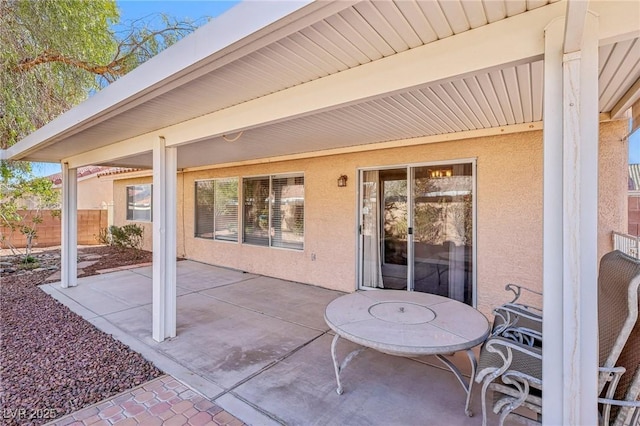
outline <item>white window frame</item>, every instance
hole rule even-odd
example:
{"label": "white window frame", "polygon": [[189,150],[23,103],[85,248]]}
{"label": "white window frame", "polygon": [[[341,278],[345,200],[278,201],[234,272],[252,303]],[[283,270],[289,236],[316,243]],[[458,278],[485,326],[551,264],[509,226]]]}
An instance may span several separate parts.
{"label": "white window frame", "polygon": [[[199,238],[221,242],[234,243],[238,243],[240,236],[240,227],[241,221],[239,217],[240,215],[240,206],[241,192],[239,187],[240,179],[238,176],[224,177],[194,180],[194,238]],[[212,182],[214,194],[213,195],[213,204],[212,206],[215,212],[216,202],[216,182],[223,181],[230,181],[235,180],[237,191],[236,195],[237,199],[236,223],[237,231],[235,239],[217,237],[216,232],[216,214],[213,215],[212,232],[212,236],[208,237],[197,235],[198,217],[197,191],[198,183],[203,182]]]}
{"label": "white window frame", "polygon": [[[367,171],[406,168],[407,172],[408,182],[411,169],[419,167],[458,164],[471,164],[472,168],[472,189],[473,193],[472,202],[472,225],[473,229],[472,234],[472,260],[473,264],[472,283],[472,306],[477,308],[478,300],[478,290],[477,281],[478,267],[477,256],[478,244],[477,231],[478,198],[477,175],[477,157],[464,158],[426,162],[404,163],[362,167],[357,169],[358,179],[358,184],[356,190],[356,214],[355,218],[356,250],[358,254],[356,264],[356,289],[367,291],[378,291],[378,289],[372,289],[361,285],[363,280],[362,275],[362,240],[359,227],[361,219],[363,172]],[[407,184],[407,197],[409,198],[412,191],[411,183]],[[407,218],[410,224],[413,220],[411,209],[408,210],[409,216]],[[407,291],[414,291],[408,285]],[[414,253],[410,252],[408,256],[412,257]],[[409,251],[413,250],[409,244]]]}
{"label": "white window frame", "polygon": [[[126,220],[130,222],[136,222],[151,223],[153,220],[153,186],[150,182],[145,184],[135,184],[126,186],[125,200],[126,210]],[[149,199],[149,218],[136,218],[134,210],[130,209],[129,196],[130,190],[131,190],[137,187],[148,187]],[[133,198],[133,204],[136,205],[135,193]]]}
{"label": "white window frame", "polygon": [[257,247],[261,247],[284,250],[304,251],[305,243],[304,239],[306,227],[306,219],[304,197],[303,200],[303,208],[302,243],[301,247],[288,247],[274,246],[271,232],[268,232],[268,240],[266,245],[246,242],[245,231],[245,205],[244,182],[248,179],[269,179],[268,200],[268,229],[271,230],[272,226],[272,205],[273,201],[271,196],[273,189],[273,179],[278,179],[291,177],[296,178],[301,177],[303,180],[303,187],[306,187],[306,180],[304,172],[289,172],[291,173],[265,174],[246,176],[242,176],[242,183],[240,186],[240,190],[241,194],[239,198],[242,205],[242,210],[240,214],[242,225],[242,234],[241,243]]}

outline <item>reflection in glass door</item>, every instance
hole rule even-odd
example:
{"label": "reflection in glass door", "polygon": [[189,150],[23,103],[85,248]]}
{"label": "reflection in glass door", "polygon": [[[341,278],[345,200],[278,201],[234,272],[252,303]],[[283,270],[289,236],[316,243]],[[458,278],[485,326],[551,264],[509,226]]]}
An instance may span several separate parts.
{"label": "reflection in glass door", "polygon": [[473,305],[473,190],[474,186],[473,163],[461,163],[374,170],[369,170],[361,172],[360,203],[360,280],[362,287],[393,289],[407,289],[446,296]]}
{"label": "reflection in glass door", "polygon": [[408,197],[407,190],[407,168],[382,170],[379,173],[380,187],[382,194],[381,230],[382,242],[382,273],[384,288],[391,289],[407,289],[408,267],[408,220],[407,213],[408,209],[407,202]]}
{"label": "reflection in glass door", "polygon": [[417,167],[413,169],[412,199],[413,219],[413,258],[414,290],[441,295],[467,303],[472,305],[473,211],[473,187],[472,164],[457,164]]}

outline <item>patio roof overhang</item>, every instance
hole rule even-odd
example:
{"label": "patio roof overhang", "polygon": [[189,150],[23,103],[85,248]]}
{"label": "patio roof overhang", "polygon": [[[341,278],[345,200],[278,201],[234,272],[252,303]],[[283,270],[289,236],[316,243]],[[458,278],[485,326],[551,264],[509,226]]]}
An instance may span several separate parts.
{"label": "patio roof overhang", "polygon": [[[451,1],[440,4],[405,2],[244,2],[72,110],[37,131],[3,153],[5,159],[68,163],[72,168],[93,164],[151,168],[153,141],[162,136],[168,146],[178,146],[178,169],[272,158],[311,155],[376,148],[393,141],[411,139],[417,143],[540,129],[542,125],[544,50],[544,29],[553,19],[566,15],[566,1],[491,1],[460,5]],[[620,118],[640,95],[640,18],[629,1],[590,2],[590,9],[599,15],[599,109],[602,119]]]}
{"label": "patio roof overhang", "polygon": [[176,170],[335,153],[412,143],[423,143],[540,129],[544,121],[544,325],[545,341],[543,364],[545,421],[556,424],[596,424],[597,323],[596,319],[598,119],[619,119],[640,97],[640,3],[631,1],[533,0],[493,1],[470,2],[428,1],[332,2],[247,2],[211,23],[1,154],[3,159],[63,162],[63,223],[62,286],[75,285],[75,227],[76,169],[84,164],[153,167],[154,196],[153,338],[160,341],[176,334],[176,300],[175,287]]}

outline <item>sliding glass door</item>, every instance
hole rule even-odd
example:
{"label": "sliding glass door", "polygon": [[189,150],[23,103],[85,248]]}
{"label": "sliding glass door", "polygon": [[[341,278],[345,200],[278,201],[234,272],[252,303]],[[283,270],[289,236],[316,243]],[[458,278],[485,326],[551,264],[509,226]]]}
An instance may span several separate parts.
{"label": "sliding glass door", "polygon": [[360,178],[360,284],[362,288],[404,289],[431,293],[446,296],[472,305],[474,301],[473,289],[474,277],[473,245],[474,239],[474,162],[409,166],[372,170],[362,170]]}

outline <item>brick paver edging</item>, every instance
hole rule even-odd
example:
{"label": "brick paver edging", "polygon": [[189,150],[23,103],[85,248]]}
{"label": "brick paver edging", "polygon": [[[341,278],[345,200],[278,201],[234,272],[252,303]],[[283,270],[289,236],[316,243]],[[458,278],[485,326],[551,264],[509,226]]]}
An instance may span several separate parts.
{"label": "brick paver edging", "polygon": [[223,425],[236,426],[241,426],[245,424],[234,417],[204,397],[171,376],[165,375],[109,399],[56,420],[47,424],[47,426],[116,425],[122,426],[135,425],[166,425],[219,426]]}

